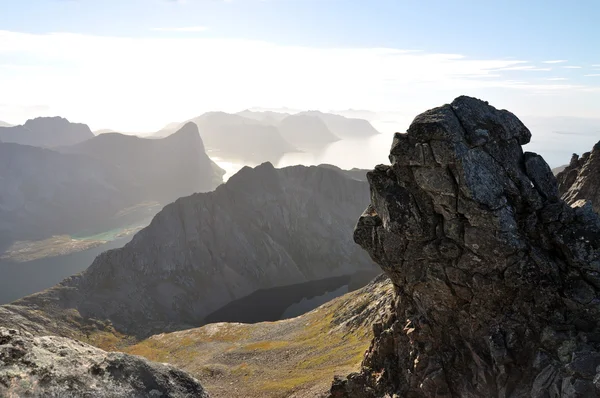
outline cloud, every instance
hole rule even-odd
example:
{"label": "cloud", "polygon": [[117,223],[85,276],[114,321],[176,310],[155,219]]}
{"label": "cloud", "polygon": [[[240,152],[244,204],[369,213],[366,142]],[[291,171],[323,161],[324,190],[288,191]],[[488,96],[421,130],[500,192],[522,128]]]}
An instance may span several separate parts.
{"label": "cloud", "polygon": [[587,74],[583,76],[587,77],[600,77],[600,73],[598,74]]}
{"label": "cloud", "polygon": [[[472,58],[463,54],[420,52],[389,48],[332,48],[289,46],[254,40],[165,35],[160,37],[112,37],[65,33],[33,34],[0,30],[0,60],[11,68],[2,68],[0,75],[0,102],[17,106],[46,103],[54,113],[95,126],[131,131],[148,131],[159,128],[170,121],[184,120],[210,110],[237,111],[254,106],[269,107],[286,106],[297,109],[347,109],[400,110],[410,115],[447,102],[461,94],[483,97],[496,105],[515,111],[548,107],[551,111],[569,109],[583,112],[600,102],[591,97],[580,103],[572,99],[587,86],[539,79],[532,71],[548,71],[523,60],[502,58]],[[559,100],[533,101],[527,95],[550,97],[548,93],[561,93]],[[19,115],[7,108],[0,113],[0,119],[19,120]],[[25,58],[27,63],[44,69],[19,67]]]}
{"label": "cloud", "polygon": [[189,27],[177,27],[167,28],[163,27],[155,28],[151,29],[154,31],[177,32],[203,32],[208,30],[208,27],[202,26],[193,26]]}
{"label": "cloud", "polygon": [[553,78],[548,78],[544,80],[553,81],[561,81],[568,80],[567,78],[561,77],[551,77]]}
{"label": "cloud", "polygon": [[562,66],[562,68],[569,69],[580,69],[583,67],[579,66]]}
{"label": "cloud", "polygon": [[499,69],[497,70],[510,71],[550,71],[553,69],[549,68],[542,68],[536,67],[533,65],[521,65],[519,66],[513,66]]}
{"label": "cloud", "polygon": [[542,63],[549,64],[555,64],[567,62],[567,60],[549,60],[547,61],[542,61]]}

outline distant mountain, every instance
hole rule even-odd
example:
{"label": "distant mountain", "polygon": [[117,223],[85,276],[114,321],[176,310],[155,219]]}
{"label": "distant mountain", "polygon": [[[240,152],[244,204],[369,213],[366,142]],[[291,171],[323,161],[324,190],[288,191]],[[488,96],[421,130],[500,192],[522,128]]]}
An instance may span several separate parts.
{"label": "distant mountain", "polygon": [[100,135],[73,146],[60,148],[61,152],[37,147],[0,142],[0,250],[16,240],[39,240],[55,235],[76,233],[84,230],[93,233],[105,232],[126,219],[119,213],[132,206],[153,201],[165,204],[181,196],[212,190],[222,182],[223,171],[207,157],[195,124],[189,124],[170,137],[160,140],[149,140],[113,133]]}
{"label": "distant mountain", "polygon": [[333,134],[322,119],[316,116],[305,114],[296,114],[288,116],[281,121],[278,127],[283,138],[294,145],[302,149],[319,147],[340,140],[340,138]]}
{"label": "distant mountain", "polygon": [[135,202],[134,198],[124,192],[136,191],[137,184],[114,168],[102,162],[79,155],[66,155],[47,149],[11,143],[0,143],[0,223],[0,249],[16,240],[41,239],[56,234],[64,234],[77,231],[93,225],[101,229],[110,227],[112,217],[122,209]]}
{"label": "distant mountain", "polygon": [[38,117],[40,118],[30,119],[23,125],[8,127],[0,127],[0,141],[9,143],[13,143],[43,147],[56,147],[75,144],[86,140],[95,136],[87,125],[78,123],[71,123],[67,119],[59,117]]}
{"label": "distant mountain", "polygon": [[556,167],[551,169],[553,174],[556,176],[566,168],[569,166],[567,165],[562,165],[558,167]]}
{"label": "distant mountain", "polygon": [[14,126],[6,122],[0,120],[0,127],[11,127]]}
{"label": "distant mountain", "polygon": [[341,138],[351,139],[354,138],[362,138],[378,134],[378,132],[367,120],[355,118],[350,118],[343,116],[330,113],[325,113],[318,111],[309,111],[305,112],[302,112],[298,115],[305,115],[316,116],[322,120],[333,134]]}
{"label": "distant mountain", "polygon": [[[197,125],[203,140],[211,156],[227,159],[256,162],[277,161],[284,153],[296,151],[295,147],[283,138],[276,127],[257,120],[238,115],[221,112],[209,112],[190,120]],[[165,128],[154,135],[170,135],[170,130],[176,125],[172,124]]]}
{"label": "distant mountain", "polygon": [[109,133],[114,133],[115,131],[111,129],[99,129],[101,130],[97,130],[93,131],[94,135],[97,135]]}
{"label": "distant mountain", "polygon": [[277,170],[267,162],[253,169],[246,167],[214,191],[181,198],[167,206],[124,247],[101,254],[87,270],[50,289],[0,308],[0,324],[11,324],[38,333],[52,332],[62,335],[76,335],[84,329],[92,333],[92,329],[104,330],[111,323],[119,333],[147,336],[154,332],[202,325],[207,315],[232,301],[246,296],[259,289],[288,285],[373,269],[372,261],[351,239],[356,216],[369,200],[367,184],[330,168],[295,166]]}
{"label": "distant mountain", "polygon": [[142,138],[116,133],[108,133],[99,135],[79,144],[61,149],[63,153],[73,153],[87,156],[107,163],[116,167],[124,174],[136,182],[136,194],[142,198],[168,203],[182,196],[186,196],[196,192],[206,192],[211,190],[221,183],[224,172],[206,155],[205,148],[196,125],[192,123],[186,123],[182,128],[168,137],[159,140]]}
{"label": "distant mountain", "polygon": [[236,114],[247,118],[256,120],[267,124],[276,125],[282,121],[286,117],[290,115],[289,113],[284,113],[269,111],[258,111],[244,110]]}

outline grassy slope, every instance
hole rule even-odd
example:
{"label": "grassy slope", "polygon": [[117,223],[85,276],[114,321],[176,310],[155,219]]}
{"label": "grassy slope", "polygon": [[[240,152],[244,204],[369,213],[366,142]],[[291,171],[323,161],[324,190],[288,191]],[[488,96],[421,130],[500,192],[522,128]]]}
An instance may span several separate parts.
{"label": "grassy slope", "polygon": [[92,336],[93,344],[108,349],[119,349],[131,354],[140,355],[154,361],[170,363],[191,373],[198,378],[214,398],[227,397],[235,398],[309,396],[313,397],[328,389],[334,374],[345,374],[356,371],[371,340],[371,325],[387,307],[392,296],[390,282],[384,280],[338,298],[302,316],[288,320],[255,324],[217,323],[195,329],[153,336],[132,346],[123,347],[123,340],[116,336],[104,335]]}

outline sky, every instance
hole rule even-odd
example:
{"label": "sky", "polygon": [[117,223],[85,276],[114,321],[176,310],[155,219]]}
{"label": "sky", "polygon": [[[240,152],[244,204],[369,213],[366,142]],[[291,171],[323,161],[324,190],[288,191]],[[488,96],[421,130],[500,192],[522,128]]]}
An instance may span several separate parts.
{"label": "sky", "polygon": [[600,2],[585,0],[573,2],[549,0],[512,1],[430,0],[178,0],[0,0],[0,120],[16,124],[36,116],[62,115],[72,121],[88,123],[93,129],[107,128],[130,132],[156,131],[168,122],[185,120],[211,110],[238,111],[252,107],[332,110],[361,109],[410,117],[462,94],[475,96],[520,115],[547,117],[600,117],[600,54],[598,50]]}

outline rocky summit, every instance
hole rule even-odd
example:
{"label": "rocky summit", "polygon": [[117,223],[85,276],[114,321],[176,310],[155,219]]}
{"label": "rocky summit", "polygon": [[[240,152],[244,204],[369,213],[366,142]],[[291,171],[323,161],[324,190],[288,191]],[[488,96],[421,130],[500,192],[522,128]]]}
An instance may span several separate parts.
{"label": "rocky summit", "polygon": [[564,201],[570,204],[574,204],[581,200],[588,200],[592,202],[593,207],[596,212],[600,212],[600,141],[593,147],[592,151],[584,153],[581,157],[575,153],[571,159],[570,164],[563,169],[557,176],[559,184],[559,190]]}
{"label": "rocky summit", "polygon": [[110,353],[80,342],[61,337],[34,337],[28,333],[12,329],[0,328],[0,397],[59,397],[64,398],[95,397],[99,398],[162,397],[182,398],[189,397],[208,398],[208,395],[198,381],[188,374],[169,365],[153,363],[142,358],[121,353]]}
{"label": "rocky summit", "polygon": [[383,323],[374,326],[374,337],[359,372],[334,381],[330,396],[338,398],[409,397],[593,397],[600,395],[600,298],[600,220],[589,203],[578,202],[572,207],[560,199],[557,181],[543,158],[535,153],[523,152],[521,146],[530,142],[531,133],[515,115],[473,98],[459,97],[449,104],[428,111],[416,117],[406,134],[395,134],[390,156],[391,166],[380,165],[367,174],[371,190],[371,202],[357,223],[354,238],[388,274],[394,285],[395,297],[393,308]]}

